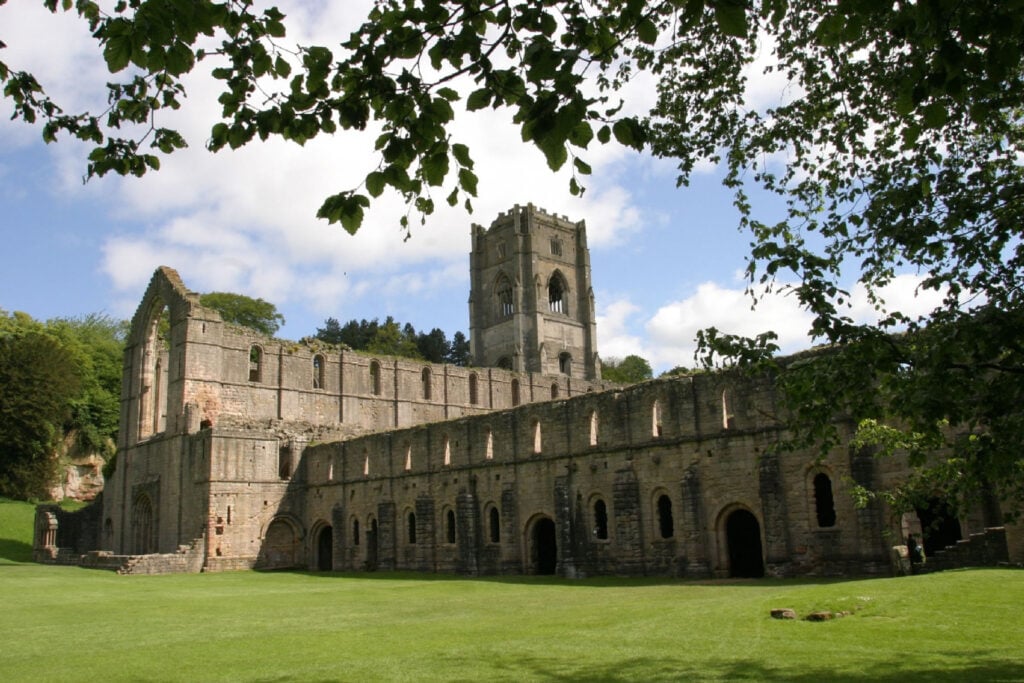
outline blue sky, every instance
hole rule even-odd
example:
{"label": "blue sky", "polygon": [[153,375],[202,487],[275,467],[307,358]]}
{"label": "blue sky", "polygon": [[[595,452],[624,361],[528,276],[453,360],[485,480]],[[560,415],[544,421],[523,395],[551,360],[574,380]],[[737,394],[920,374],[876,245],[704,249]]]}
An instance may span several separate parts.
{"label": "blue sky", "polygon": [[[460,115],[453,135],[471,147],[481,184],[473,215],[443,206],[405,241],[398,222],[405,209],[398,197],[385,194],[371,209],[357,237],[315,218],[316,209],[326,195],[355,186],[376,163],[372,152],[373,133],[344,133],[298,146],[278,140],[212,155],[203,148],[210,126],[218,120],[217,86],[201,72],[189,79],[189,96],[182,110],[159,122],[183,131],[191,148],[163,159],[161,171],[141,179],[109,177],[82,184],[87,148],[71,140],[44,146],[36,128],[7,120],[11,109],[5,100],[0,125],[0,227],[4,256],[0,270],[0,309],[24,311],[39,319],[99,312],[130,318],[155,267],[173,266],[193,291],[233,291],[272,300],[288,321],[278,336],[294,339],[313,334],[329,315],[342,320],[392,316],[421,330],[468,331],[468,258],[471,223],[489,225],[499,212],[526,202],[587,223],[598,316],[598,346],[604,358],[636,353],[649,359],[656,371],[691,364],[695,330],[713,325],[727,331],[753,334],[771,328],[780,333],[785,351],[808,347],[806,316],[787,298],[774,297],[752,312],[741,276],[750,237],[739,232],[730,193],[720,186],[720,169],[704,165],[689,187],[676,189],[673,164],[612,145],[594,145],[585,158],[595,168],[582,199],[570,196],[566,173],[551,174],[538,151],[522,144],[506,112]],[[11,68],[32,70],[55,99],[70,103],[69,109],[102,107],[107,75],[84,26],[72,16],[51,15],[35,4],[20,2],[0,6],[4,60]],[[362,20],[361,3],[295,2],[281,2],[290,35],[305,43],[336,45]],[[779,98],[784,84],[760,77],[747,89],[752,107]],[[629,107],[641,114],[654,99],[653,83],[640,77],[627,94]],[[911,297],[916,280],[909,275],[893,285],[900,299]]]}

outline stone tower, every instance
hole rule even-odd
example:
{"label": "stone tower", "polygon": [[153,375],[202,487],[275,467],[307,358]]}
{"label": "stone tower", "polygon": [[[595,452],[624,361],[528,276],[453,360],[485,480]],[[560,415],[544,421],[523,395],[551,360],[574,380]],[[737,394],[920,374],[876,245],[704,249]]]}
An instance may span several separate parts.
{"label": "stone tower", "polygon": [[585,224],[549,214],[529,204],[503,213],[487,229],[473,224],[470,260],[471,291],[469,300],[471,354],[475,365],[546,374],[564,374],[575,378],[595,380],[600,377],[589,253],[587,245]]}

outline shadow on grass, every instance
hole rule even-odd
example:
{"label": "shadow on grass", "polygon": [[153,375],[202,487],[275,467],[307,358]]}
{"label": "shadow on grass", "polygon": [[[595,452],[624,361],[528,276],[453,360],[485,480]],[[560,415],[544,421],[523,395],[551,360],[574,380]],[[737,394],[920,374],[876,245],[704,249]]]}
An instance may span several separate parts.
{"label": "shadow on grass", "polygon": [[31,562],[32,558],[32,549],[31,545],[23,542],[10,539],[0,538],[0,564],[13,563],[24,563]]}
{"label": "shadow on grass", "polygon": [[488,575],[482,576],[403,571],[343,572],[291,569],[293,570],[257,570],[263,573],[285,573],[327,580],[336,579],[386,582],[391,581],[445,582],[455,581],[496,583],[522,585],[542,585],[595,588],[608,587],[671,585],[725,585],[743,587],[762,588],[770,586],[826,585],[880,577],[805,577],[789,579],[690,579],[666,577],[627,577],[605,576],[578,578],[568,578],[551,575]]}
{"label": "shadow on grass", "polygon": [[792,681],[799,683],[862,683],[869,682],[894,683],[915,680],[944,683],[1021,681],[1020,662],[997,661],[993,662],[978,661],[986,653],[972,652],[960,654],[961,662],[916,666],[914,660],[865,662],[859,673],[839,672],[829,669],[827,663],[799,670],[768,667],[756,659],[730,660],[713,663],[703,662],[696,666],[685,661],[685,654],[678,659],[665,658],[653,661],[647,657],[617,662],[613,665],[589,666],[584,663],[577,665],[561,660],[521,657],[505,660],[499,657],[493,664],[498,678],[507,675],[511,679],[562,681],[598,681],[621,682],[641,680],[650,681]]}

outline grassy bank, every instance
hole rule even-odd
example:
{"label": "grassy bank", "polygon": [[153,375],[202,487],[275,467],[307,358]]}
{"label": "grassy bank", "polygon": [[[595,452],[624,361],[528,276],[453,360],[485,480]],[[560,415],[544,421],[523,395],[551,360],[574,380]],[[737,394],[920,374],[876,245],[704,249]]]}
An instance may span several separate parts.
{"label": "grassy bank", "polygon": [[[4,681],[105,680],[259,680],[264,681],[481,680],[938,681],[1009,681],[1024,678],[1024,571],[974,570],[907,578],[848,581],[757,581],[707,584],[669,581],[614,579],[567,581],[529,577],[477,580],[403,574],[357,575],[241,572],[232,574],[123,577],[104,572],[7,562],[0,569],[0,632],[5,634],[0,660]],[[771,607],[792,607],[802,614],[818,609],[847,610],[853,614],[827,623],[771,620]]]}

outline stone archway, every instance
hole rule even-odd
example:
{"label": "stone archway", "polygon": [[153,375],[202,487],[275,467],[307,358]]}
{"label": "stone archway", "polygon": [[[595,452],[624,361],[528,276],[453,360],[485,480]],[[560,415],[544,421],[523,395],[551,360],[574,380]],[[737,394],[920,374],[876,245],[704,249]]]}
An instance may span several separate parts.
{"label": "stone archway", "polygon": [[333,528],[329,525],[324,525],[319,531],[316,538],[316,555],[317,561],[316,568],[320,571],[329,571],[333,570]]}
{"label": "stone archway", "polygon": [[295,529],[288,521],[279,518],[271,522],[267,529],[264,539],[262,553],[263,559],[262,568],[271,569],[293,568],[298,566],[299,540]]}
{"label": "stone archway", "polygon": [[530,552],[531,573],[539,575],[552,575],[556,573],[557,565],[557,537],[555,523],[548,517],[540,517],[532,525],[529,536],[530,542],[529,548]]}
{"label": "stone archway", "polygon": [[157,538],[155,518],[152,502],[149,496],[141,493],[136,499],[132,508],[132,553],[137,555],[155,553],[157,549]]}
{"label": "stone archway", "polygon": [[725,521],[725,534],[728,551],[729,571],[729,577],[752,578],[760,578],[764,576],[764,565],[760,526],[756,517],[750,511],[740,508],[729,513]]}

